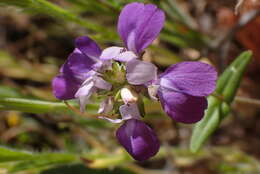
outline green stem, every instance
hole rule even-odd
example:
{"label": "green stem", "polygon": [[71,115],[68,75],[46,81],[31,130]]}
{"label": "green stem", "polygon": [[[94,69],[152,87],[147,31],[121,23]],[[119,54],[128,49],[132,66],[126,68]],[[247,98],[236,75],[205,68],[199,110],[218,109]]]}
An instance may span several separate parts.
{"label": "green stem", "polygon": [[[58,113],[56,114],[63,113],[72,113],[72,112],[64,103],[60,102],[54,102],[38,100],[31,99],[17,98],[3,98],[1,99],[0,100],[0,110],[13,110],[26,112],[33,113]],[[88,105],[88,109],[91,110],[97,109],[97,106],[95,105]]]}

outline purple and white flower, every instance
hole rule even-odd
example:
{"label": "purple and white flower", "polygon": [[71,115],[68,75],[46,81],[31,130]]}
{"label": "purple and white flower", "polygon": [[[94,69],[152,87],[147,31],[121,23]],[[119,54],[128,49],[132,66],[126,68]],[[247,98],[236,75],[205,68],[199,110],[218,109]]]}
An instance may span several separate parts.
{"label": "purple and white flower", "polygon": [[[163,73],[158,76],[157,67],[151,63],[140,60],[145,49],[156,39],[164,24],[165,17],[164,12],[159,9],[154,5],[134,2],[125,6],[121,12],[118,21],[118,32],[124,43],[124,47],[119,47],[115,46],[107,48],[102,51],[96,43],[86,36],[77,38],[75,42],[75,50],[70,55],[60,70],[60,74],[54,78],[52,83],[54,94],[60,100],[78,99],[82,113],[92,94],[101,90],[112,90],[113,94],[117,93],[119,83],[108,79],[104,80],[105,72],[114,68],[111,65],[116,61],[121,68],[119,70],[120,84],[120,92],[122,101],[117,101],[116,97],[108,96],[100,105],[99,112],[100,118],[115,123],[123,123],[120,128],[116,131],[116,136],[119,142],[134,159],[141,161],[146,160],[153,156],[158,152],[160,145],[159,141],[151,128],[143,122],[139,111],[138,104],[139,95],[135,90],[136,85],[146,87],[149,94],[152,99],[159,100],[165,112],[172,118],[177,121],[185,123],[193,123],[198,121],[202,118],[207,107],[207,102],[206,97],[215,90],[217,74],[214,68],[207,64],[199,62],[183,62],[171,66]],[[119,112],[122,118],[111,119],[105,116],[113,110],[113,106],[115,102],[120,102]],[[114,85],[118,87],[113,89]]]}
{"label": "purple and white flower", "polygon": [[[110,47],[104,50],[101,56],[101,60],[108,60],[112,59],[118,61],[126,63],[126,71],[129,73],[126,77],[131,84],[139,85],[133,82],[137,77],[140,81],[142,77],[143,83],[147,82],[155,78],[157,72],[157,68],[150,65],[152,63],[143,62],[138,59],[146,47],[148,47],[156,38],[159,34],[164,24],[165,19],[165,15],[163,11],[159,9],[154,5],[150,4],[145,5],[142,3],[133,2],[125,6],[121,12],[119,17],[117,29],[120,36],[124,43],[125,47]],[[130,75],[132,72],[134,75]],[[141,76],[139,79],[137,76]],[[130,77],[136,77],[133,79]]]}
{"label": "purple and white flower", "polygon": [[[203,117],[205,109],[207,108],[207,101],[205,97],[212,93],[215,89],[216,84],[217,74],[214,68],[207,64],[199,62],[184,62],[173,65],[167,69],[164,73],[157,77],[157,67],[151,63],[132,58],[126,62],[126,78],[129,84],[136,85],[144,85],[148,87],[148,91],[152,99],[155,99],[158,94],[161,103],[166,113],[175,120],[185,123],[193,123],[198,121]],[[120,35],[128,49],[137,55],[139,54],[153,41],[160,31],[164,23],[164,13],[153,5],[145,5],[138,3],[133,3],[126,6],[120,14],[118,28]]]}
{"label": "purple and white flower", "polygon": [[52,84],[54,95],[59,99],[64,100],[75,99],[75,98],[79,100],[80,104],[81,111],[84,111],[86,103],[87,103],[90,96],[95,92],[100,89],[106,90],[110,90],[112,87],[112,85],[102,79],[102,72],[104,68],[110,65],[109,61],[104,61],[99,59],[101,54],[101,50],[97,44],[92,40],[86,36],[82,37],[78,37],[75,42],[76,49],[70,54],[67,60],[63,65],[60,70],[60,74],[53,79]]}
{"label": "purple and white flower", "polygon": [[[156,38],[163,27],[165,18],[164,12],[159,9],[154,5],[151,4],[145,5],[141,3],[131,3],[124,7],[120,14],[118,22],[118,32],[124,43],[125,47],[112,47],[105,49],[100,57],[103,60],[115,60],[126,64],[126,78],[129,83],[134,85],[138,85],[146,83],[156,78],[157,74],[157,68],[151,63],[138,60],[138,59],[146,47],[150,45]],[[117,130],[117,137],[121,145],[137,160],[145,160],[155,155],[159,149],[159,142],[154,132],[144,123],[141,120],[140,114],[136,103],[128,102],[135,100],[135,97],[127,90],[122,89],[121,95],[125,103],[119,108],[122,118],[113,120],[108,118],[101,117],[115,123],[119,123],[125,121],[123,125]]]}

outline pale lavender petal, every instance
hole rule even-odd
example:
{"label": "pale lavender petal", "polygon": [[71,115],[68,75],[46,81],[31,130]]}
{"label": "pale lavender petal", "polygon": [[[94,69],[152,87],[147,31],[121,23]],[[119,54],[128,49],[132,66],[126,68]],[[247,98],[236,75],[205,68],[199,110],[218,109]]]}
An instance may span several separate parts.
{"label": "pale lavender petal", "polygon": [[114,102],[113,97],[110,96],[108,97],[100,103],[100,106],[98,112],[100,114],[106,114],[112,111],[113,109]]}
{"label": "pale lavender petal", "polygon": [[135,59],[139,58],[135,55],[137,54],[135,54],[131,51],[128,51],[124,52],[120,54],[116,57],[113,59],[121,62],[128,62],[134,59]]}
{"label": "pale lavender petal", "polygon": [[145,5],[141,3],[134,2],[129,4],[124,7],[120,14],[118,22],[118,32],[128,49],[138,54],[142,52],[147,46],[151,44],[153,40],[157,37],[163,26],[165,18],[164,12],[159,9],[154,5],[151,4]]}
{"label": "pale lavender petal", "polygon": [[122,62],[126,62],[131,60],[137,58],[136,54],[133,54],[135,53],[131,51],[127,51],[125,48],[121,47],[117,47],[113,46],[115,47],[111,47],[104,49],[100,57],[101,60],[112,60],[110,59],[116,60]]}
{"label": "pale lavender petal", "polygon": [[146,83],[157,78],[157,70],[156,66],[151,63],[142,61],[135,59],[134,59],[126,63],[126,73],[127,71],[126,77],[129,83],[135,85],[141,85]]}
{"label": "pale lavender petal", "polygon": [[217,73],[215,69],[210,65],[205,63],[197,62],[183,62],[171,66],[161,75],[160,76],[161,80],[160,84],[162,88],[165,88],[171,90],[182,92],[190,95],[197,96],[206,96],[212,93],[215,89],[216,85]]}
{"label": "pale lavender petal", "polygon": [[84,85],[79,88],[75,95],[75,99],[76,97],[79,101],[80,105],[80,111],[84,113],[85,107],[91,95],[95,92],[96,88],[94,87],[94,83],[93,81],[89,81],[89,83],[85,83]]}
{"label": "pale lavender petal", "polygon": [[169,91],[159,89],[158,94],[159,98],[164,110],[170,117],[176,121],[186,123],[194,123],[199,121],[203,118],[204,114],[204,112],[207,108],[207,101],[205,97],[196,97],[189,95],[177,92]]}
{"label": "pale lavender petal", "polygon": [[87,56],[91,58],[92,59],[97,61],[101,54],[101,50],[99,46],[96,44],[97,43],[88,37],[86,36],[82,36],[77,38],[76,37],[75,44],[76,48],[77,48],[83,53]]}
{"label": "pale lavender petal", "polygon": [[115,58],[116,57],[125,50],[123,47],[119,47],[113,46],[114,47],[110,47],[103,50],[101,55],[100,58],[102,60],[110,60]]}
{"label": "pale lavender petal", "polygon": [[106,81],[104,80],[100,77],[96,77],[94,78],[95,84],[94,82],[95,87],[96,87],[100,89],[109,90],[112,88],[112,85]]}
{"label": "pale lavender petal", "polygon": [[151,128],[141,121],[134,119],[130,119],[132,120],[128,120],[117,130],[116,135],[119,142],[134,159],[139,161],[143,161],[148,159],[153,156],[158,152],[160,145],[160,144],[155,134]]}
{"label": "pale lavender petal", "polygon": [[136,103],[133,103],[129,104],[125,104],[120,106],[119,110],[122,117],[122,119],[126,120],[129,119],[141,119],[140,113],[138,107]]}
{"label": "pale lavender petal", "polygon": [[75,98],[74,96],[76,92],[80,86],[80,83],[76,80],[69,76],[59,75],[52,80],[52,86],[53,92],[56,98],[60,99],[61,100],[67,100]]}

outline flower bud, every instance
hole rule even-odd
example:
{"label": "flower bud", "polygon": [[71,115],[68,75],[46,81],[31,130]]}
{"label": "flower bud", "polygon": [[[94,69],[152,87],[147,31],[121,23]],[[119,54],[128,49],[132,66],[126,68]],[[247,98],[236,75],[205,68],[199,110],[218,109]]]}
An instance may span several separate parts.
{"label": "flower bud", "polygon": [[132,103],[136,103],[138,100],[138,96],[136,92],[126,87],[122,88],[120,92],[121,92],[121,97],[125,104]]}
{"label": "flower bud", "polygon": [[139,161],[143,161],[149,159],[149,158],[154,156],[158,152],[160,145],[159,141],[154,132],[150,127],[143,122],[139,120],[134,119],[130,119],[130,120],[125,121],[123,125],[116,131],[116,135],[119,142],[134,159]]}

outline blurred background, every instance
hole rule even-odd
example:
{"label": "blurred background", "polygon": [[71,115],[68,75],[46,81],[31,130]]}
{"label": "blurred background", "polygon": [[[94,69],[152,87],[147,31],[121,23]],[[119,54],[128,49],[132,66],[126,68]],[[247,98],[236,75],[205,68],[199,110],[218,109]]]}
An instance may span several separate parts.
{"label": "blurred background", "polygon": [[[52,93],[51,81],[74,48],[74,39],[78,36],[86,35],[92,38],[103,48],[115,45],[123,46],[116,31],[117,19],[122,7],[133,0],[0,0],[0,151],[0,173],[5,174],[9,173],[76,174],[90,173],[99,174],[187,174],[260,174],[260,74],[260,0],[136,0],[134,1],[157,4],[167,15],[165,26],[159,37],[146,51],[143,58],[156,64],[162,72],[170,65],[181,61],[194,60],[206,62],[212,64],[220,75],[232,61],[242,52],[246,50],[251,50],[253,55],[241,82],[234,100],[231,106],[231,112],[223,121],[199,152],[193,154],[189,149],[190,138],[192,133],[192,125],[187,125],[176,123],[163,114],[160,103],[145,101],[146,116],[145,120],[156,132],[161,143],[161,149],[158,155],[150,160],[143,162],[133,161],[117,142],[114,134],[117,126],[98,119],[80,116],[70,110],[63,103],[56,100]],[[87,106],[87,113],[96,113],[99,103],[94,103]]]}

